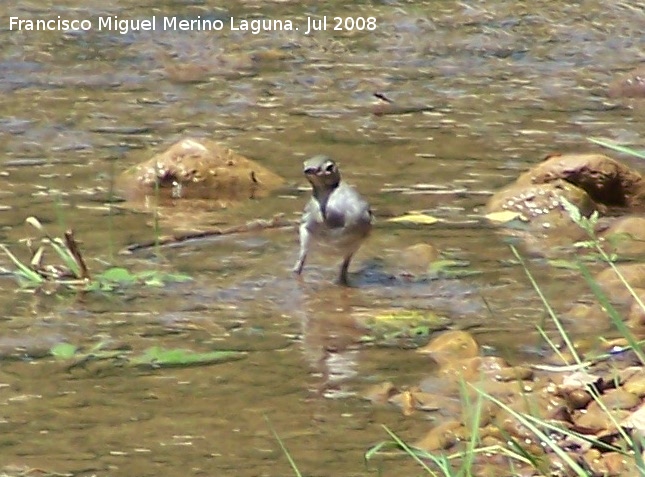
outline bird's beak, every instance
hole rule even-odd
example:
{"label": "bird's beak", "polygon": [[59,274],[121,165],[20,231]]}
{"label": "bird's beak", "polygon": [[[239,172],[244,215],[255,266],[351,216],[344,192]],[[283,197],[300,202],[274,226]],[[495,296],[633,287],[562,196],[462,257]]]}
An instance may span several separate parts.
{"label": "bird's beak", "polygon": [[318,175],[320,169],[317,167],[308,167],[304,169],[304,174],[307,175]]}

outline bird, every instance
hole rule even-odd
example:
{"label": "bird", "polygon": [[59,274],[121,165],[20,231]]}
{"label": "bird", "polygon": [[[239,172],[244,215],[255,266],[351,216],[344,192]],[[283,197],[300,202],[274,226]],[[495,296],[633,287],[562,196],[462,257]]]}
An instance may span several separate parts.
{"label": "bird", "polygon": [[371,231],[374,217],[367,201],[351,186],[342,181],[339,169],[336,163],[326,155],[317,155],[303,162],[303,173],[312,186],[312,196],[304,209],[299,229],[300,247],[299,257],[293,269],[297,276],[301,274],[310,250],[318,249],[326,253],[341,256],[342,260],[338,281],[342,285],[348,286],[348,268],[353,255],[360,247]]}

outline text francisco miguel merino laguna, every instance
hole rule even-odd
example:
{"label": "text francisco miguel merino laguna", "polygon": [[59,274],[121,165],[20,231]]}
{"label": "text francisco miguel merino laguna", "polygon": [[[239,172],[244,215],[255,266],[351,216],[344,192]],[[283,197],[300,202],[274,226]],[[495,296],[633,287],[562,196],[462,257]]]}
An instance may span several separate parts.
{"label": "text francisco miguel merino laguna", "polygon": [[[89,19],[77,20],[62,19],[60,15],[55,18],[44,20],[23,19],[15,16],[9,17],[9,29],[24,31],[85,31],[94,29],[95,24],[99,31],[116,31],[122,34],[126,34],[131,31],[155,31],[158,26],[161,30],[188,31],[222,31],[227,24],[232,31],[246,31],[257,34],[263,31],[290,30],[299,30],[292,20],[264,19],[244,19],[238,20],[232,17],[227,21],[219,19],[203,19],[199,16],[193,19],[180,19],[176,17],[158,17],[152,16],[146,19],[121,19],[117,16],[99,16],[93,21]],[[308,17],[305,34],[315,31],[325,30],[327,26],[327,19],[323,17],[319,19]]]}

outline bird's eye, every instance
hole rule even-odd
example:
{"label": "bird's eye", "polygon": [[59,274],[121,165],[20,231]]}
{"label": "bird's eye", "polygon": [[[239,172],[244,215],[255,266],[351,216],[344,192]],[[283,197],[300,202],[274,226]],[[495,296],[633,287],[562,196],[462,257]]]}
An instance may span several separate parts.
{"label": "bird's eye", "polygon": [[335,168],[335,164],[332,162],[331,162],[326,165],[325,170],[326,172],[330,173],[334,172]]}

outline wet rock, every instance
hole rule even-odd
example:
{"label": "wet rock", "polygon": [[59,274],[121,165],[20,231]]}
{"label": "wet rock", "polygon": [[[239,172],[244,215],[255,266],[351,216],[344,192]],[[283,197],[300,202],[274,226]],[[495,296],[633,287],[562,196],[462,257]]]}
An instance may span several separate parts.
{"label": "wet rock", "polygon": [[390,403],[394,404],[402,409],[404,415],[411,415],[415,410],[424,411],[441,411],[441,414],[455,414],[459,412],[460,402],[456,399],[447,399],[444,394],[427,393],[419,389],[414,388],[393,396],[389,400]]}
{"label": "wet rock", "polygon": [[623,256],[645,255],[645,217],[639,217],[630,216],[624,217],[617,220],[606,229],[601,235],[607,242],[613,252]]}
{"label": "wet rock", "polygon": [[443,369],[451,364],[463,359],[476,357],[479,353],[479,347],[477,343],[471,335],[464,331],[457,330],[446,332],[433,339],[425,346],[417,350],[417,352],[430,355]]}
{"label": "wet rock", "polygon": [[416,402],[414,398],[413,392],[409,390],[406,390],[389,398],[389,402],[397,406],[401,409],[403,415],[408,416],[412,415],[416,409]]}
{"label": "wet rock", "polygon": [[645,371],[641,370],[637,373],[628,378],[623,387],[625,391],[632,393],[636,395],[641,398],[645,396]]}
{"label": "wet rock", "polygon": [[557,390],[558,394],[565,396],[569,393],[577,390],[600,389],[602,382],[602,377],[585,371],[578,371],[567,375],[563,379]]}
{"label": "wet rock", "polygon": [[511,435],[522,441],[528,442],[533,440],[535,436],[531,430],[519,421],[511,414],[507,412],[499,413],[495,421],[495,424],[500,431],[500,435],[504,435],[506,433]]}
{"label": "wet rock", "polygon": [[621,453],[617,452],[607,452],[598,457],[596,460],[589,462],[589,466],[590,470],[594,471],[594,475],[600,475],[608,477],[615,477],[627,475],[638,475],[637,469],[634,468],[635,464],[635,459],[631,458],[629,459]]}
{"label": "wet rock", "polygon": [[444,450],[449,448],[459,441],[462,436],[467,432],[464,427],[459,421],[453,420],[439,424],[426,434],[422,439],[415,443],[415,447],[428,451]]}
{"label": "wet rock", "polygon": [[632,294],[627,295],[627,299],[631,301],[631,305],[627,314],[627,322],[632,331],[633,334],[639,338],[645,335],[645,306],[645,289],[641,288],[634,288],[633,291],[636,296],[630,295]]}
{"label": "wet rock", "polygon": [[545,183],[532,184],[525,181],[521,183],[519,181],[499,191],[492,196],[487,205],[487,213],[506,211],[518,212],[520,220],[540,226],[546,229],[553,228],[572,223],[569,215],[563,208],[561,198],[563,197],[578,208],[585,215],[589,215],[599,207],[583,189],[562,180]]}
{"label": "wet rock", "polygon": [[[640,402],[640,398],[635,394],[622,389],[613,389],[607,391],[600,396],[599,399],[607,410],[626,410],[635,408]],[[587,408],[587,412],[602,411],[601,407],[597,401],[592,401]]]}
{"label": "wet rock", "polygon": [[361,394],[363,398],[374,403],[383,404],[387,403],[389,399],[398,393],[398,390],[393,383],[388,381],[384,383],[380,383],[370,387]]}
{"label": "wet rock", "polygon": [[431,264],[439,258],[439,253],[433,245],[426,243],[418,243],[404,249],[399,255],[397,266],[400,269],[401,273],[412,275],[419,275],[427,272]]}
{"label": "wet rock", "polygon": [[[593,212],[605,213],[611,210],[639,212],[645,209],[645,182],[640,173],[609,157],[599,154],[568,154],[551,156],[544,161],[518,177],[516,181],[493,195],[487,205],[487,212],[491,220],[503,213],[510,212],[517,214],[499,220],[513,225],[512,217],[519,219],[520,224],[507,228],[507,233],[524,237],[529,249],[539,253],[555,246],[576,241],[584,236],[579,227],[575,226],[563,205],[563,198],[577,207],[584,216],[589,216]],[[521,222],[525,222],[527,226],[521,226]],[[541,236],[550,237],[546,241]],[[554,230],[558,233],[548,233]],[[544,233],[536,234],[539,230]]]}
{"label": "wet rock", "polygon": [[633,413],[629,414],[621,424],[624,427],[630,429],[634,431],[635,437],[637,436],[641,439],[645,437],[645,405],[641,405],[640,407],[636,409]]}
{"label": "wet rock", "polygon": [[591,329],[597,330],[598,332],[610,330],[611,326],[611,322],[608,315],[598,303],[576,303],[567,311],[562,314],[562,318],[571,324],[568,330],[572,333],[576,331],[583,333]]}
{"label": "wet rock", "polygon": [[[631,294],[627,289],[620,278],[612,268],[608,268],[596,275],[595,279],[612,301],[612,302],[622,304],[630,304],[633,298]],[[636,288],[645,289],[645,264],[617,264],[616,268],[632,288]]]}
{"label": "wet rock", "polygon": [[580,411],[576,411],[573,416],[573,421],[575,426],[575,430],[584,434],[602,434],[616,431],[615,422],[620,422],[627,417],[630,413],[624,410],[616,410],[605,412],[598,406],[590,406],[588,408]]}
{"label": "wet rock", "polygon": [[593,398],[589,392],[582,389],[575,389],[565,393],[564,396],[568,405],[572,409],[583,409],[590,403]]}
{"label": "wet rock", "polygon": [[645,66],[641,66],[621,77],[611,82],[608,89],[608,96],[612,98],[645,98]]}
{"label": "wet rock", "polygon": [[640,173],[609,157],[601,154],[568,154],[550,156],[543,162],[520,176],[517,180],[517,184],[523,185],[551,183],[555,181],[563,180],[584,190],[595,203],[613,207],[624,207],[632,209],[642,209],[645,204],[645,183]]}
{"label": "wet rock", "polygon": [[[562,397],[556,396],[542,390],[531,393],[515,392],[507,401],[507,407],[516,413],[527,414],[538,417],[545,420],[559,419],[563,415],[568,418],[568,414],[562,412],[566,406],[566,402]],[[503,410],[498,413],[499,420],[514,418],[513,413],[507,410]]]}
{"label": "wet rock", "polygon": [[505,382],[512,381],[522,381],[529,380],[533,379],[533,370],[527,367],[521,366],[510,367],[502,368],[498,370],[494,374],[494,378],[499,381]]}
{"label": "wet rock", "polygon": [[234,203],[263,197],[284,183],[283,179],[259,164],[209,140],[188,138],[177,142],[164,152],[125,171],[119,178],[117,185],[128,199],[142,199],[146,197],[155,197],[157,186],[160,200],[173,202],[195,199],[207,200],[210,205],[226,206]]}
{"label": "wet rock", "polygon": [[504,359],[499,357],[489,356],[483,357],[477,356],[475,357],[451,361],[442,367],[442,371],[454,374],[457,379],[463,379],[468,382],[477,382],[489,378],[497,379],[497,377],[502,370],[510,367]]}

